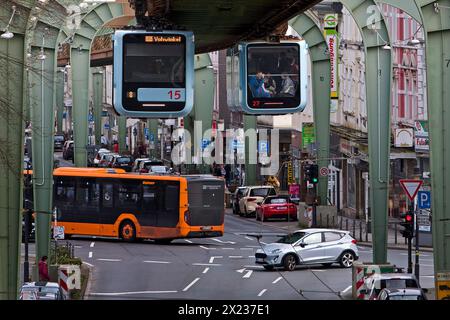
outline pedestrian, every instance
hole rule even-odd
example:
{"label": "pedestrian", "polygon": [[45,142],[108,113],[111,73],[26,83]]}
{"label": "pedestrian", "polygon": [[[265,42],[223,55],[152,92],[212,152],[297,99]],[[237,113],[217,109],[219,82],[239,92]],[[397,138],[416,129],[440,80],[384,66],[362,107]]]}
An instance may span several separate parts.
{"label": "pedestrian", "polygon": [[39,280],[42,281],[50,281],[50,279],[48,273],[48,268],[47,261],[48,257],[47,256],[43,256],[39,262],[38,268],[39,270]]}
{"label": "pedestrian", "polygon": [[119,153],[119,145],[117,141],[114,141],[113,148],[114,153]]}

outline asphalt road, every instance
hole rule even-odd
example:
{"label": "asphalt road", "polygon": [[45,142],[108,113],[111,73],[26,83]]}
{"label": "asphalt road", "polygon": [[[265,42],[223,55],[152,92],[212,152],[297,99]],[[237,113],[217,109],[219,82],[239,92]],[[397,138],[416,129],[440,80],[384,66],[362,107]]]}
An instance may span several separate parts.
{"label": "asphalt road", "polygon": [[[338,293],[349,289],[351,285],[351,269],[341,269],[338,265],[326,268],[320,265],[311,267],[299,267],[294,272],[276,271],[268,271],[254,264],[254,252],[260,245],[256,239],[245,235],[247,233],[277,233],[294,230],[293,225],[280,228],[283,223],[277,222],[263,223],[227,214],[225,221],[225,236],[217,238],[177,240],[168,245],[156,245],[151,240],[138,243],[125,243],[115,239],[74,237],[72,241],[76,246],[75,254],[92,267],[92,274],[87,294],[87,299],[195,299],[216,300],[269,299],[273,300],[314,299],[326,300],[333,299],[341,299]],[[424,288],[433,286],[433,258],[431,253],[421,254],[421,284]],[[407,261],[406,251],[398,250],[389,250],[388,260],[398,266],[406,267]],[[371,248],[360,246],[360,260],[370,262],[372,253]],[[269,236],[261,238],[261,242],[270,242],[278,238]]]}

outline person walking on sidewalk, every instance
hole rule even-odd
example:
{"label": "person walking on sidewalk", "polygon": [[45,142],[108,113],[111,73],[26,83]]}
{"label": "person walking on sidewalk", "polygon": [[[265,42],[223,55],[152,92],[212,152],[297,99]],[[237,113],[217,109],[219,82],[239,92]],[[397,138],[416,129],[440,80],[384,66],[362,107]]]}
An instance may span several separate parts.
{"label": "person walking on sidewalk", "polygon": [[47,261],[48,257],[47,256],[43,256],[39,262],[39,267],[38,265],[39,273],[39,280],[42,281],[50,281],[49,275],[48,274],[48,270]]}

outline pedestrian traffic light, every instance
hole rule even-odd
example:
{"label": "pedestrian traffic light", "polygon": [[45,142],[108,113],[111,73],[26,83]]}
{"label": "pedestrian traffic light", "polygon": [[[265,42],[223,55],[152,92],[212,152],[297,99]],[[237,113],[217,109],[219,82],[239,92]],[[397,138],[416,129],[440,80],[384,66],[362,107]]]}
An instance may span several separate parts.
{"label": "pedestrian traffic light", "polygon": [[399,224],[405,228],[401,231],[402,236],[406,238],[413,238],[414,236],[414,214],[410,212],[406,213],[405,213],[401,216],[403,220],[403,221]]}
{"label": "pedestrian traffic light", "polygon": [[311,184],[317,184],[318,182],[318,165],[312,164],[308,164],[304,166],[305,174],[305,181]]}

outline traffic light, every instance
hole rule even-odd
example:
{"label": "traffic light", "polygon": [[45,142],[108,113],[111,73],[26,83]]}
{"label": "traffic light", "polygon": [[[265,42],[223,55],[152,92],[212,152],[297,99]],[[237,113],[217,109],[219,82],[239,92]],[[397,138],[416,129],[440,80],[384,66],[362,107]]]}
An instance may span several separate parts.
{"label": "traffic light", "polygon": [[413,238],[414,236],[414,214],[410,212],[406,213],[401,215],[403,221],[399,224],[405,228],[401,231],[402,236],[406,238]]}
{"label": "traffic light", "polygon": [[305,181],[311,184],[317,184],[318,182],[318,165],[312,164],[308,164],[304,166],[305,172]]}

